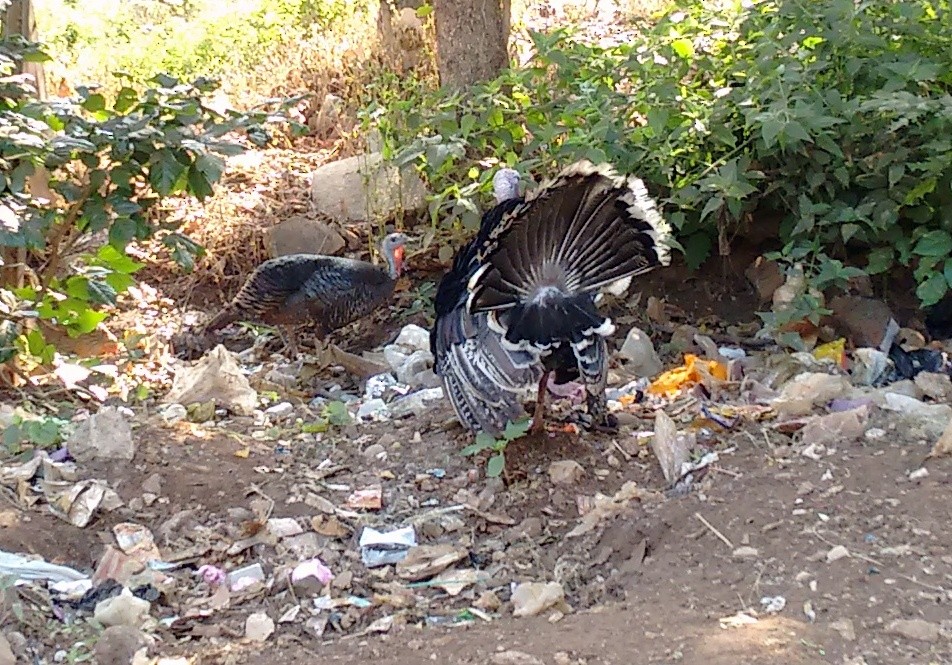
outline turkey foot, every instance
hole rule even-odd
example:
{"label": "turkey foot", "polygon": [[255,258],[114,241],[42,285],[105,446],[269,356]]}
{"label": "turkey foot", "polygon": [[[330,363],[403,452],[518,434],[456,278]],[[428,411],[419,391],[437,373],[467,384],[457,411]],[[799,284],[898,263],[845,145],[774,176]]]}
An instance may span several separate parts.
{"label": "turkey foot", "polygon": [[580,412],[573,412],[568,419],[569,422],[573,422],[588,431],[593,431],[605,433],[616,433],[618,430],[618,420],[613,414],[607,413],[598,418],[593,417],[590,413]]}
{"label": "turkey foot", "polygon": [[545,431],[544,422],[544,402],[550,371],[545,371],[542,376],[539,383],[537,399],[533,416],[533,422],[529,432],[532,434],[539,434]]}

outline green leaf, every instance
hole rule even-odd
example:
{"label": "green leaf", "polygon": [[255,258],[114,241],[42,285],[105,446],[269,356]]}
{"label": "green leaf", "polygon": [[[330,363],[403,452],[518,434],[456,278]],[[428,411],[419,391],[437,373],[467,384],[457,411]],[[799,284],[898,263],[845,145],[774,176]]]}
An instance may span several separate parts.
{"label": "green leaf", "polygon": [[207,181],[212,184],[216,183],[220,180],[225,168],[225,163],[223,159],[216,154],[206,153],[199,156],[195,161],[194,168],[204,175]]}
{"label": "green leaf", "polygon": [[138,93],[133,88],[127,87],[122,87],[119,92],[114,106],[114,110],[119,113],[125,113],[139,102]]}
{"label": "green leaf", "polygon": [[503,435],[504,439],[511,442],[525,435],[529,430],[531,426],[531,421],[528,419],[522,419],[515,422],[508,422],[504,430]]}
{"label": "green leaf", "polygon": [[331,401],[325,405],[324,412],[329,422],[334,425],[339,426],[348,425],[351,421],[351,417],[345,404],[340,401]]}
{"label": "green leaf", "polygon": [[78,314],[76,318],[69,327],[80,334],[88,334],[97,328],[98,324],[102,322],[107,317],[106,313],[87,308]]}
{"label": "green leaf", "polygon": [[927,233],[920,237],[913,250],[913,253],[922,256],[940,257],[947,256],[952,252],[952,236],[947,231],[941,230],[934,230]]}
{"label": "green leaf", "polygon": [[89,95],[83,102],[82,105],[85,110],[92,112],[98,112],[103,111],[106,107],[106,100],[104,95],[97,93]]}
{"label": "green leaf", "polygon": [[712,248],[712,239],[710,233],[706,231],[700,231],[689,236],[684,243],[684,254],[686,263],[690,270],[696,270],[709,258]]}
{"label": "green leaf", "polygon": [[761,123],[761,136],[765,143],[767,149],[771,148],[777,143],[777,139],[784,127],[782,122],[775,118],[768,118]]}
{"label": "green leaf", "polygon": [[189,192],[201,201],[207,198],[213,194],[213,187],[207,176],[193,164],[188,170],[188,178],[187,180]]}
{"label": "green leaf", "polygon": [[952,288],[952,259],[947,259],[944,265],[943,273],[949,287]]}
{"label": "green leaf", "polygon": [[486,432],[480,432],[475,436],[475,441],[476,445],[480,445],[483,449],[492,447],[495,444],[496,440],[492,435]]}
{"label": "green leaf", "polygon": [[928,307],[938,302],[945,295],[949,288],[947,280],[943,273],[935,272],[917,287],[916,294],[924,306]]}
{"label": "green leaf", "polygon": [[116,272],[128,275],[134,273],[142,268],[144,264],[134,260],[125,253],[120,251],[111,245],[104,245],[96,252],[96,263]]}
{"label": "green leaf", "polygon": [[156,193],[162,196],[166,196],[172,193],[180,177],[187,167],[176,159],[175,155],[168,149],[161,149],[153,154],[150,160],[149,181]]}
{"label": "green leaf", "polygon": [[683,59],[691,60],[695,54],[695,49],[692,41],[685,38],[680,38],[672,41],[672,47],[676,54]]}
{"label": "green leaf", "polygon": [[499,452],[488,460],[486,470],[487,476],[493,478],[501,475],[505,467],[505,456],[503,452]]}
{"label": "green leaf", "polygon": [[873,250],[869,253],[867,261],[866,272],[871,275],[882,273],[892,267],[894,260],[894,250],[889,246],[884,248],[878,248]]}
{"label": "green leaf", "polygon": [[200,245],[185,236],[178,233],[171,233],[163,238],[163,244],[171,249],[173,258],[181,267],[187,271],[191,271],[194,267],[194,261],[195,257],[204,255],[205,251]]}

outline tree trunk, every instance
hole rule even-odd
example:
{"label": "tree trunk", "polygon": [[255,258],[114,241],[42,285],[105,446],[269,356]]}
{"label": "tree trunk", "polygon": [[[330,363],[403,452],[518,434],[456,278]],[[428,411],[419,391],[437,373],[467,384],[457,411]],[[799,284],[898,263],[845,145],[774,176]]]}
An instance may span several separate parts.
{"label": "tree trunk", "polygon": [[[32,0],[12,0],[2,18],[2,33],[4,37],[13,34],[20,34],[28,40],[33,42],[38,41],[38,34]],[[20,62],[15,73],[24,73],[29,74],[33,77],[39,100],[46,99],[46,82],[44,69],[42,63],[30,62]]]}
{"label": "tree trunk", "polygon": [[494,78],[509,65],[508,47],[510,24],[510,0],[434,0],[437,59],[437,64],[441,85],[455,90]]}

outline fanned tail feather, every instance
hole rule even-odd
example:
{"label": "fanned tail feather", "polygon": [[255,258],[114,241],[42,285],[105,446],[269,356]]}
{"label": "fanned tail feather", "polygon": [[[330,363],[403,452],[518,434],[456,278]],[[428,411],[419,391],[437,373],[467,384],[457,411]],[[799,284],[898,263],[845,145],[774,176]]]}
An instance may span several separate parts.
{"label": "fanned tail feather", "polygon": [[467,306],[471,313],[490,312],[489,324],[502,333],[511,348],[548,348],[563,341],[577,343],[594,332],[608,336],[614,329],[609,320],[598,314],[593,301],[598,292],[670,262],[670,229],[640,179],[616,175],[610,166],[581,161],[566,168],[556,178],[539,188],[503,218],[477,250],[477,259],[481,266],[468,281],[470,294]]}

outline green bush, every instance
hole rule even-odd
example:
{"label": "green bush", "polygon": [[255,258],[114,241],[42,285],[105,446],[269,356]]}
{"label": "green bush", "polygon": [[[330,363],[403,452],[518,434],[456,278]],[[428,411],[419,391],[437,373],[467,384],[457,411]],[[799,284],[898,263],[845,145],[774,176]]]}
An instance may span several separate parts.
{"label": "green bush", "polygon": [[0,314],[4,322],[0,329],[0,363],[19,353],[50,362],[53,353],[37,327],[29,331],[28,320],[38,317],[63,327],[73,336],[91,332],[106,316],[106,310],[134,281],[131,275],[142,266],[126,255],[127,244],[158,234],[175,259],[188,270],[201,248],[152,211],[162,198],[179,194],[208,198],[224,171],[224,157],[242,152],[248,142],[262,146],[269,140],[264,123],[275,118],[264,113],[219,115],[202,102],[216,87],[216,83],[201,79],[190,85],[168,76],[158,76],[144,92],[125,85],[111,104],[95,89],[79,88],[79,99],[41,102],[22,77],[9,76],[20,58],[45,59],[45,54],[18,36],[0,42]]}
{"label": "green bush", "polygon": [[898,265],[912,267],[919,284],[918,295],[925,305],[938,301],[952,284],[952,17],[948,1],[818,0],[808,3],[780,0],[733,3],[717,9],[697,3],[664,16],[632,43],[606,48],[581,43],[567,30],[534,37],[536,52],[529,66],[457,96],[405,83],[396,96],[391,90],[366,109],[365,120],[381,128],[390,155],[397,161],[416,163],[437,192],[431,204],[431,217],[452,227],[476,225],[480,205],[490,190],[488,166],[497,161],[546,174],[573,158],[608,159],[622,169],[639,174],[663,198],[690,266],[696,266],[763,215],[781,216],[781,260],[802,262],[814,283],[839,284],[857,271],[840,261],[862,256],[859,267],[874,275]]}

